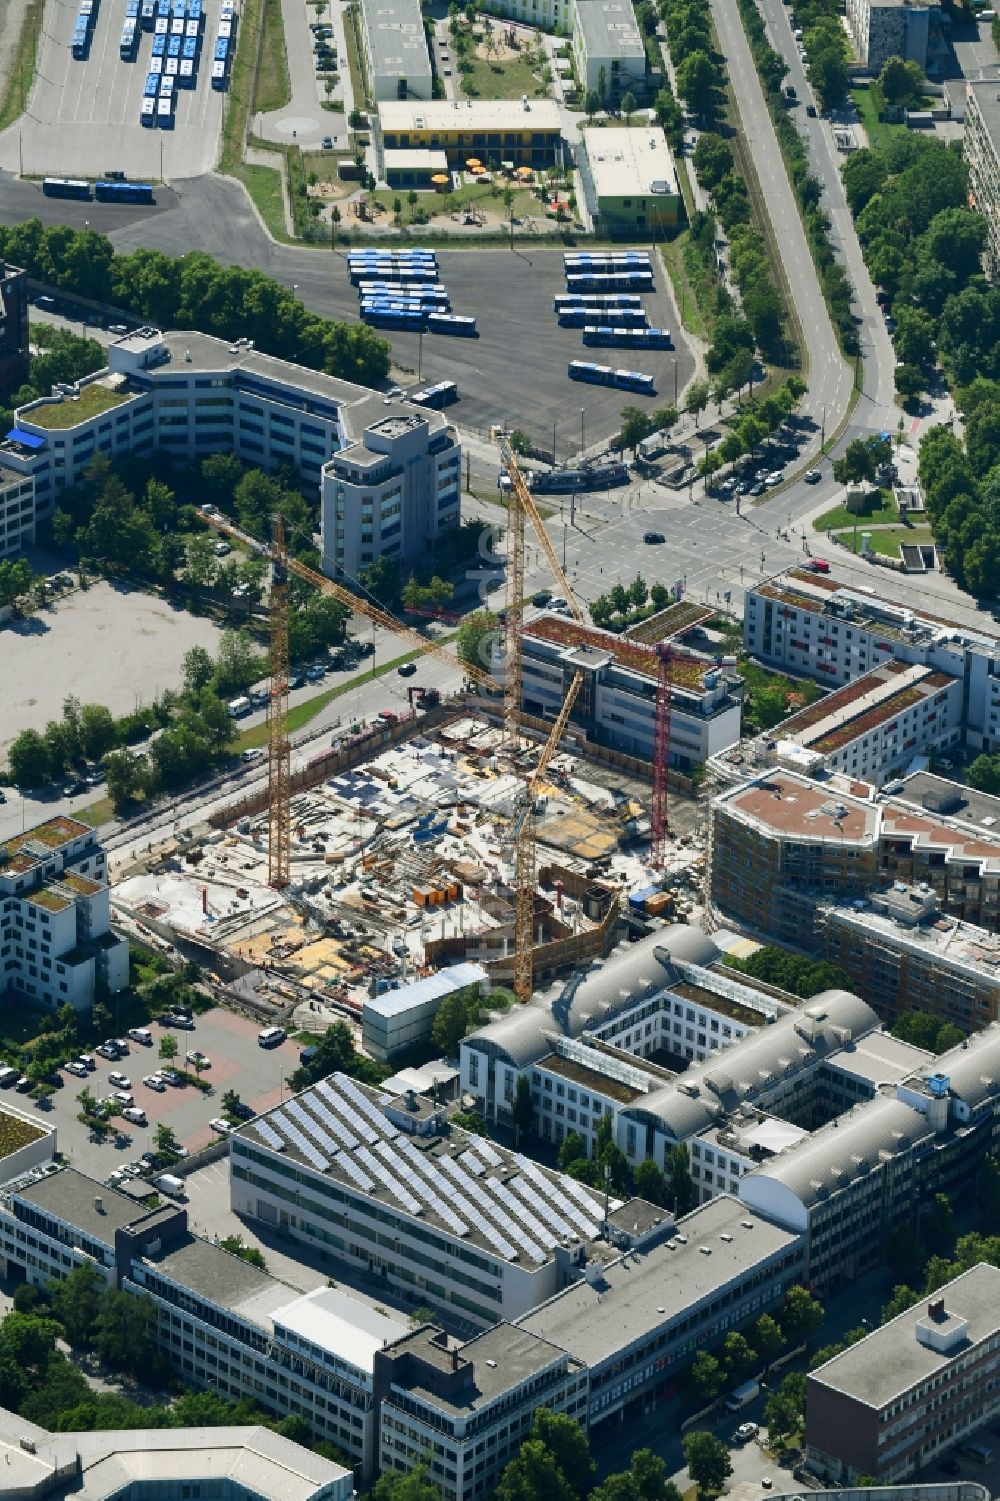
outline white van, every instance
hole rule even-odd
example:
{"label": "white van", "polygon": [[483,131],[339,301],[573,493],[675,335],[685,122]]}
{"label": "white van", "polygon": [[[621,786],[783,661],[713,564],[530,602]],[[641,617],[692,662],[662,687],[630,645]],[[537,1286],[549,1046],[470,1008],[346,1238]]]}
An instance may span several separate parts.
{"label": "white van", "polygon": [[263,1048],[270,1048],[278,1045],[285,1040],[285,1031],[279,1027],[271,1027],[263,1030],[258,1034],[258,1044]]}
{"label": "white van", "polygon": [[0,1088],[6,1088],[16,1084],[21,1075],[19,1069],[8,1066],[0,1066]]}
{"label": "white van", "polygon": [[244,717],[251,713],[253,705],[249,697],[244,695],[233,700],[228,703],[227,707],[230,717],[235,718]]}
{"label": "white van", "polygon": [[181,1198],[186,1197],[185,1185],[183,1180],[168,1173],[164,1173],[154,1180],[154,1187],[172,1197]]}

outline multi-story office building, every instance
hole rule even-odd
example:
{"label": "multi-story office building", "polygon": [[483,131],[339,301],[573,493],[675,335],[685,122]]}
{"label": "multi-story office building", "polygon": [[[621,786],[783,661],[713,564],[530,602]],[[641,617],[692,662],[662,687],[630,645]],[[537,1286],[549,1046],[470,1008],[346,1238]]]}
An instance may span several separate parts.
{"label": "multi-story office building", "polygon": [[584,90],[598,92],[602,107],[616,105],[630,91],[640,104],[646,99],[648,68],[643,38],[638,26],[631,0],[576,0],[573,22],[573,51],[579,77]]}
{"label": "multi-story office building", "polygon": [[988,237],[984,258],[985,269],[991,281],[995,282],[1000,274],[1000,102],[994,80],[978,80],[965,83],[965,126],[962,153],[968,166],[970,195],[975,207],[985,217]]}
{"label": "multi-story office building", "polygon": [[[801,1280],[803,1267],[801,1238],[752,1214],[727,1194],[693,1211],[646,1247],[596,1270],[517,1322],[521,1328],[571,1353],[589,1372],[589,1427],[618,1417],[632,1404],[653,1402],[663,1397],[696,1354],[721,1340],[728,1331],[737,1329],[780,1305],[788,1289]],[[629,1218],[633,1209],[627,1205],[622,1217]]]}
{"label": "multi-story office building", "polygon": [[34,482],[32,478],[13,473],[0,464],[0,560],[13,558],[34,542],[36,533]]}
{"label": "multi-story office building", "polygon": [[357,10],[371,97],[376,101],[408,99],[430,100],[432,96],[432,72],[419,0],[394,0],[390,6],[383,0],[363,0]]}
{"label": "multi-story office building", "polygon": [[[146,327],[120,339],[108,348],[108,366],[70,390],[19,408],[16,424],[0,447],[0,462],[14,474],[34,479],[37,516],[53,513],[61,490],[79,480],[95,454],[148,453],[160,448],[187,462],[222,449],[265,469],[289,462],[322,493],[323,569],[355,568],[384,555],[401,561],[422,555],[442,532],[459,520],[460,450],[442,416],[385,400],[376,392],[257,352],[248,340],[235,345],[196,332],[166,333]],[[342,452],[353,457],[339,472],[335,460]]]}
{"label": "multi-story office building", "polygon": [[322,511],[323,568],[328,574],[356,577],[359,570],[381,557],[402,562],[424,555],[443,532],[459,523],[462,452],[440,415],[397,411],[380,417],[366,426],[360,439],[343,448],[324,466],[321,485]]}
{"label": "multi-story office building", "polygon": [[0,258],[0,388],[7,396],[18,389],[27,380],[29,371],[28,303],[27,275],[25,271],[10,265]]}
{"label": "multi-story office building", "polygon": [[285,1235],[383,1281],[396,1295],[455,1314],[480,1327],[515,1318],[559,1290],[598,1243],[605,1210],[600,1196],[499,1146],[450,1127],[444,1109],[414,1094],[394,1100],[336,1073],[242,1127],[231,1139],[231,1200],[233,1210],[278,1228]]}
{"label": "multi-story office building", "polygon": [[[837,582],[833,577],[795,570],[748,591],[745,604],[744,637],[747,652],[792,673],[811,676],[828,688],[852,683],[871,669],[892,660],[906,664],[919,664],[960,681],[964,701],[961,718],[951,739],[965,742],[971,749],[988,751],[1000,747],[1000,639],[984,630],[974,630],[915,609],[869,596]],[[931,737],[920,734],[909,749],[900,742],[896,748],[913,756],[920,744],[946,745],[943,735],[952,711],[949,704],[947,716],[939,715]]]}
{"label": "multi-story office building", "polygon": [[1000,1027],[994,1026],[937,1058],[930,1058],[902,1080],[889,1077],[878,1093],[740,1179],[740,1198],[758,1213],[803,1235],[809,1281],[818,1287],[857,1276],[881,1260],[887,1234],[899,1223],[915,1218],[921,1202],[936,1192],[960,1194],[1000,1135]]}
{"label": "multi-story office building", "polygon": [[4,989],[18,991],[37,1005],[57,1009],[66,1004],[80,1010],[92,1005],[98,980],[115,994],[128,985],[128,942],[111,929],[105,854],[92,828],[61,815],[0,844],[0,978]]}
{"label": "multi-story office building", "polygon": [[932,18],[939,18],[940,8],[911,0],[847,0],[846,17],[863,68],[873,75],[878,75],[889,58],[895,56],[918,63],[922,70],[926,70]]}
{"label": "multi-story office building", "polygon": [[119,1501],[170,1501],[186,1497],[217,1501],[349,1501],[355,1489],[351,1471],[262,1426],[115,1430],[101,1429],[91,1432],[53,1433],[8,1410],[0,1409],[0,1469],[9,1501]]}
{"label": "multi-story office building", "polygon": [[[647,760],[653,756],[658,678],[649,653],[625,638],[556,614],[545,614],[525,625],[522,655],[522,707],[530,714],[550,719],[561,708],[566,690],[578,671],[584,678],[569,723],[581,726],[589,738]],[[737,742],[740,734],[742,680],[731,670],[678,650],[671,657],[670,672],[672,687],[669,744],[670,765],[687,771]],[[493,669],[502,677],[502,662],[498,647]]]}
{"label": "multi-story office building", "polygon": [[841,687],[782,722],[780,729],[759,737],[750,754],[757,764],[787,765],[813,775],[820,771],[840,772],[877,786],[899,775],[915,756],[948,748],[961,738],[963,702],[962,680],[920,664],[890,660]]}
{"label": "multi-story office building", "polygon": [[900,1481],[937,1463],[945,1452],[996,1420],[1000,1409],[1000,1269],[981,1262],[807,1376],[805,1444],[809,1469],[848,1487],[865,1475],[881,1485]]}
{"label": "multi-story office building", "polygon": [[427,1463],[430,1481],[440,1488],[445,1501],[468,1501],[493,1492],[503,1467],[516,1455],[540,1407],[570,1416],[586,1427],[588,1378],[586,1368],[557,1346],[523,1329],[502,1322],[460,1346],[432,1326],[424,1326],[375,1354],[375,1392],[379,1421],[379,1466],[383,1473],[394,1470],[407,1472]]}

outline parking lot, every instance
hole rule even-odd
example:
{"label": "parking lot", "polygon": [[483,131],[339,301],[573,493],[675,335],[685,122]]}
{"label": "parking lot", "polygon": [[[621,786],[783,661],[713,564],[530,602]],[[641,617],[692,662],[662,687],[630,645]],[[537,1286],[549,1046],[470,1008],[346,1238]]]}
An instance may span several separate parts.
{"label": "parking lot", "polygon": [[[219,1008],[195,1019],[195,1030],[178,1030],[151,1023],[152,1047],[129,1040],[129,1056],[113,1063],[97,1055],[97,1067],[84,1080],[62,1071],[63,1086],[51,1096],[51,1108],[37,1112],[43,1121],[56,1126],[58,1147],[78,1170],[102,1181],[116,1168],[135,1161],[142,1152],[154,1149],[155,1128],[163,1122],[171,1126],[179,1143],[193,1152],[219,1139],[208,1121],[221,1115],[223,1094],[233,1088],[245,1103],[258,1112],[279,1102],[298,1063],[300,1044],[288,1040],[274,1049],[261,1049],[256,1041],[260,1025]],[[87,1086],[98,1100],[107,1097],[116,1088],[107,1078],[112,1071],[127,1075],[136,1104],[145,1111],[148,1126],[132,1126],[118,1120],[119,1135],[110,1132],[104,1143],[93,1140],[90,1130],[77,1119],[80,1108],[76,1097]],[[178,1055],[172,1066],[183,1068],[185,1051],[199,1048],[212,1062],[201,1078],[212,1086],[209,1092],[191,1086],[169,1087],[160,1094],[141,1082],[161,1066],[158,1051],[159,1039],[166,1034],[177,1038]],[[6,1090],[2,1096],[21,1108],[34,1108],[21,1096]]]}
{"label": "parking lot", "polygon": [[98,7],[88,58],[75,61],[70,46],[78,7],[70,0],[49,0],[45,7],[36,73],[27,111],[0,141],[0,165],[21,175],[96,176],[110,169],[124,170],[131,178],[192,177],[210,170],[216,160],[225,93],[211,90],[211,49],[218,23],[218,5],[209,0],[195,89],[178,89],[173,129],[145,128],[139,122],[140,105],[151,52],[151,32],[142,32],[135,61],[123,61],[118,54],[124,8],[106,2]]}

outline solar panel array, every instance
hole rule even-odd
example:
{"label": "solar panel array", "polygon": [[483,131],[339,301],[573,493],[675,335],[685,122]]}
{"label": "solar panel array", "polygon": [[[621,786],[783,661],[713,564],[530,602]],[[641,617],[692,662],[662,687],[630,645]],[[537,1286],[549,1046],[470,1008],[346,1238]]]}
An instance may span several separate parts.
{"label": "solar panel array", "polygon": [[419,1216],[430,1213],[457,1236],[467,1237],[478,1233],[495,1253],[511,1261],[523,1256],[541,1266],[554,1245],[568,1237],[593,1238],[604,1215],[599,1202],[574,1180],[549,1177],[529,1158],[517,1155],[512,1159],[519,1171],[505,1180],[489,1176],[489,1169],[510,1166],[510,1160],[481,1138],[458,1154],[435,1157],[420,1149],[385,1116],[381,1107],[345,1076],[337,1073],[253,1124],[261,1140],[276,1151],[291,1142],[311,1165],[323,1173],[334,1166],[365,1195],[383,1188],[408,1215]]}

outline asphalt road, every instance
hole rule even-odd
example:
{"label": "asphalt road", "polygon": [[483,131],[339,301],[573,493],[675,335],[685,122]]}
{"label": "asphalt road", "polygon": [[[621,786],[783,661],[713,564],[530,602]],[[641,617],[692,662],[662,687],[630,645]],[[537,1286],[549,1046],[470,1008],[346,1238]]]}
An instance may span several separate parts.
{"label": "asphalt road", "polygon": [[809,387],[800,410],[828,433],[835,430],[848,407],[852,389],[852,371],[843,358],[824,302],[798,210],[737,7],[726,0],[713,0],[712,11],[747,143],[781,254],[784,271],[802,330],[807,362]]}

